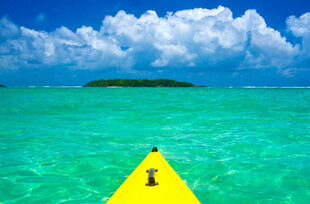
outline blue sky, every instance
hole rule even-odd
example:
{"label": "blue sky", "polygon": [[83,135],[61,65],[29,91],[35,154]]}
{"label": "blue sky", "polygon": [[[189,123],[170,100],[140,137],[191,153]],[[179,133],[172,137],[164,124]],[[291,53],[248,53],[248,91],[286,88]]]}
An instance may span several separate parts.
{"label": "blue sky", "polygon": [[168,78],[192,82],[198,85],[225,86],[310,86],[310,12],[310,4],[307,0],[284,1],[277,0],[263,1],[230,0],[222,1],[199,0],[183,1],[170,0],[160,1],[143,1],[137,0],[107,1],[91,0],[87,1],[75,0],[57,0],[53,1],[35,0],[0,0],[0,84],[11,86],[46,85],[82,85],[91,80],[102,78]]}

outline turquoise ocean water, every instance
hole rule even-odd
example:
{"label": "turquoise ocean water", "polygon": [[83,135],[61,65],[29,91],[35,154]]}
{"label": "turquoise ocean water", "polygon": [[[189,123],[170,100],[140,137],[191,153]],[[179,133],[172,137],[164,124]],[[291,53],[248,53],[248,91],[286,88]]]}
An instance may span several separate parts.
{"label": "turquoise ocean water", "polygon": [[105,203],[126,178],[139,164],[149,152],[153,146],[157,146],[165,158],[186,183],[202,203],[310,203],[310,89],[283,89],[199,88],[0,88],[0,203]]}

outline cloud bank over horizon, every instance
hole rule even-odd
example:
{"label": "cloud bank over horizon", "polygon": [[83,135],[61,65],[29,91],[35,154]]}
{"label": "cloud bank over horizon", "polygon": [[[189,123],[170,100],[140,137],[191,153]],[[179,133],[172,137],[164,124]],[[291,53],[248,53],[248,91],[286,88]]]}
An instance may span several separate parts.
{"label": "cloud bank over horizon", "polygon": [[[51,68],[58,67],[76,70],[108,70],[124,73],[149,72],[195,72],[222,71],[232,73],[237,73],[243,70],[250,70],[275,69],[284,76],[291,77],[299,71],[310,70],[310,13],[306,13],[299,17],[289,16],[286,21],[286,32],[282,33],[268,26],[263,18],[254,10],[247,10],[242,16],[234,18],[231,9],[222,6],[214,9],[197,8],[188,10],[181,10],[174,13],[168,12],[166,16],[160,18],[155,11],[149,10],[138,18],[121,10],[114,16],[106,16],[102,22],[101,30],[96,30],[89,26],[83,26],[74,31],[63,26],[51,32],[39,31],[16,25],[6,17],[0,18],[0,72],[20,69]],[[298,43],[289,42],[284,35],[292,35]]]}

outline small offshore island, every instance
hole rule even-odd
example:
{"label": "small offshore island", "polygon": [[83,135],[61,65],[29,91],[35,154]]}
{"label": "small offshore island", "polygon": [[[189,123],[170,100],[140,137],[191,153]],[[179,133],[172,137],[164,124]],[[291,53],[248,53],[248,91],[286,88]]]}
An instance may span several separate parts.
{"label": "small offshore island", "polygon": [[99,79],[101,80],[96,80],[88,82],[84,87],[195,87],[195,85],[191,83],[187,82],[179,82],[174,80],[166,79],[158,79],[154,80],[144,79],[110,79],[104,80],[106,79]]}
{"label": "small offshore island", "polygon": [[1,84],[0,83],[0,87],[7,87],[5,86]]}

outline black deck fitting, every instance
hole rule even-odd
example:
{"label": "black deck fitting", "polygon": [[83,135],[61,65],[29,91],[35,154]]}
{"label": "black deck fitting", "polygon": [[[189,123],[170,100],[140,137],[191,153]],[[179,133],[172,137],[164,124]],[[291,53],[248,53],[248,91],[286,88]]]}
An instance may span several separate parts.
{"label": "black deck fitting", "polygon": [[152,152],[158,152],[158,151],[157,147],[153,147]]}
{"label": "black deck fitting", "polygon": [[154,186],[158,185],[158,182],[155,182],[155,172],[158,172],[158,169],[152,168],[151,168],[148,170],[145,171],[148,173],[148,183],[146,183],[146,186]]}

